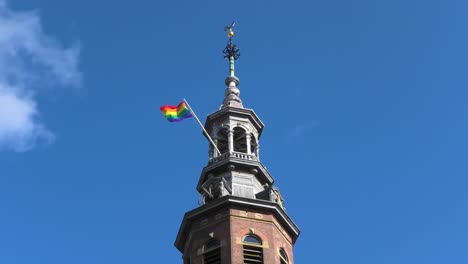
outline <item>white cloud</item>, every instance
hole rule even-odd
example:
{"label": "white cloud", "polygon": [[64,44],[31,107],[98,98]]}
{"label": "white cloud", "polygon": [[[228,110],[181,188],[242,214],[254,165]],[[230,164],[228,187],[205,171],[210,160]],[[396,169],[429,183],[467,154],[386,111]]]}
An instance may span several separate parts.
{"label": "white cloud", "polygon": [[53,135],[41,122],[35,95],[39,89],[45,86],[79,86],[81,74],[78,70],[78,61],[79,49],[76,45],[70,48],[63,48],[58,41],[44,33],[41,27],[40,18],[37,12],[17,12],[9,9],[4,0],[0,0],[0,150],[25,151],[31,149],[38,141],[49,142],[53,139]]}

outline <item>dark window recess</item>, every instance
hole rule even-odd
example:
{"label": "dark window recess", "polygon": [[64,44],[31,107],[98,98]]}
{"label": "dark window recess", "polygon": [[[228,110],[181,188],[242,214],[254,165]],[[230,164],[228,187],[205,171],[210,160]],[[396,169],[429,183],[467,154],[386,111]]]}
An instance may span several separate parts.
{"label": "dark window recess", "polygon": [[221,250],[218,246],[218,248],[210,250],[210,251],[204,253],[203,258],[203,263],[206,264],[221,264]]}
{"label": "dark window recess", "polygon": [[220,241],[216,239],[211,239],[205,246],[203,257],[203,264],[220,264],[221,262],[221,247]]}
{"label": "dark window recess", "polygon": [[288,258],[284,250],[285,249],[280,249],[280,264],[288,264],[289,262]]}
{"label": "dark window recess", "polygon": [[[238,152],[247,153],[247,147],[246,135],[246,131],[243,129],[239,127],[235,127],[233,131],[234,133],[233,137],[234,143],[234,151]],[[250,153],[248,153],[248,154],[252,154]]]}
{"label": "dark window recess", "polygon": [[219,131],[218,132],[216,137],[217,139],[217,146],[221,153],[226,153],[229,151],[228,148],[228,134],[229,130],[226,128],[224,128]]}

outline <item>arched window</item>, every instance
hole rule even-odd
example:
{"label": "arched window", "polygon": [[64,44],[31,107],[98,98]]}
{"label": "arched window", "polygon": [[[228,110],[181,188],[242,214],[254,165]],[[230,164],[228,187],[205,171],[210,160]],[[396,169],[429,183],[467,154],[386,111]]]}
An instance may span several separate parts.
{"label": "arched window", "polygon": [[289,264],[289,261],[286,253],[282,247],[279,252],[280,254],[280,264]]}
{"label": "arched window", "polygon": [[203,264],[220,264],[221,262],[221,250],[220,241],[216,239],[212,239],[208,241],[204,247],[203,258]]}
{"label": "arched window", "polygon": [[244,264],[263,264],[263,252],[262,243],[261,239],[256,236],[252,235],[248,235],[244,237],[243,242],[243,250]]}
{"label": "arched window", "polygon": [[219,130],[216,135],[217,142],[217,146],[221,153],[226,153],[229,151],[228,148],[228,131],[230,131],[226,128],[223,128]]}
{"label": "arched window", "polygon": [[246,132],[243,128],[239,127],[235,127],[233,131],[234,131],[234,151],[238,152],[247,153],[247,149]]}

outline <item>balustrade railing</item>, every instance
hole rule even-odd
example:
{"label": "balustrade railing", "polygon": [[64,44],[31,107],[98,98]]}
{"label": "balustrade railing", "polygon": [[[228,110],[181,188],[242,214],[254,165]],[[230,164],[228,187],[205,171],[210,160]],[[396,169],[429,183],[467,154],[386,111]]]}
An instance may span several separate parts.
{"label": "balustrade railing", "polygon": [[209,161],[210,164],[213,163],[229,158],[235,158],[249,160],[257,161],[258,159],[255,155],[251,154],[244,153],[240,152],[230,152],[226,153],[223,153],[219,156],[211,158]]}

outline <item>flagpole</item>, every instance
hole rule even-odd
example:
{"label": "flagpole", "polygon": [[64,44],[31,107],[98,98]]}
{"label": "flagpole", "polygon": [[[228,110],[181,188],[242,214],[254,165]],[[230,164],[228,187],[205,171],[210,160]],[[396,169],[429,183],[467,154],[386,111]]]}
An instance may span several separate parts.
{"label": "flagpole", "polygon": [[183,98],[183,100],[190,111],[193,115],[204,132],[211,143],[218,153],[220,155],[222,154],[214,142],[211,137],[202,124],[193,110],[190,106],[188,102],[187,102],[185,98]]}

